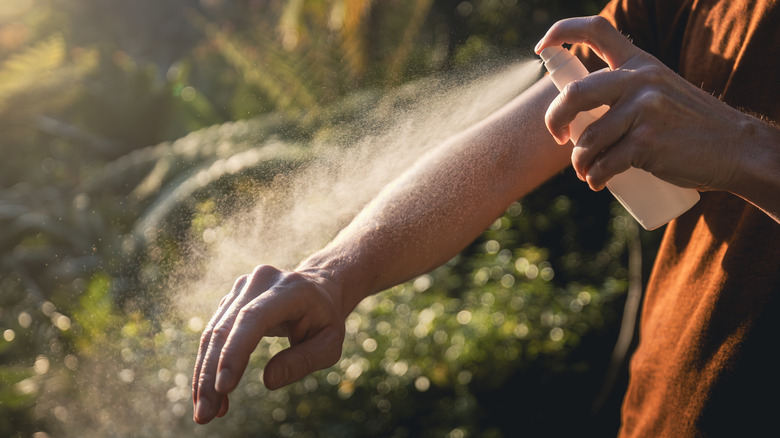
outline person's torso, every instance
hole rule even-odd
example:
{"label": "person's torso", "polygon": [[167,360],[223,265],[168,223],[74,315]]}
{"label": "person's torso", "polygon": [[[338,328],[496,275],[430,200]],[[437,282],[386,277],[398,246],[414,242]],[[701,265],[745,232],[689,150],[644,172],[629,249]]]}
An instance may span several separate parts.
{"label": "person's torso", "polygon": [[[780,331],[780,325],[773,323],[774,313],[780,311],[780,226],[763,212],[735,195],[723,192],[707,192],[693,209],[668,225],[646,294],[640,328],[640,343],[631,361],[629,388],[624,403],[621,436],[701,436],[742,434],[772,424],[775,409],[780,405],[773,393],[780,389],[780,378],[771,359]],[[688,1],[680,2],[615,2],[607,10],[619,24],[633,25],[624,8],[639,7],[646,9],[633,16],[649,20],[646,29],[620,29],[628,33],[637,32],[638,42],[694,84],[714,94],[732,106],[780,122],[780,11],[775,1]]]}

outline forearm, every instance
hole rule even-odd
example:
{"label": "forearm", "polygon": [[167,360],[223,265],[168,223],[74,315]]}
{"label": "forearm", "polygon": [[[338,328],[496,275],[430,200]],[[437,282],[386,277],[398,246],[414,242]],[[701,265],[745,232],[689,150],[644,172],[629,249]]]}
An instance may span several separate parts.
{"label": "forearm", "polygon": [[733,179],[733,186],[728,189],[762,210],[780,224],[780,128],[776,125],[766,123],[748,115],[741,125],[740,138],[746,145],[746,153],[742,154],[742,159]]}
{"label": "forearm", "polygon": [[503,212],[510,203],[529,192],[569,163],[570,149],[555,144],[544,125],[544,111],[558,92],[546,77],[496,113],[432,151],[404,174],[385,188],[330,244],[301,263],[300,271],[315,270],[327,272],[327,277],[343,295],[339,297],[345,314],[352,310],[362,298],[437,267],[458,253]]}

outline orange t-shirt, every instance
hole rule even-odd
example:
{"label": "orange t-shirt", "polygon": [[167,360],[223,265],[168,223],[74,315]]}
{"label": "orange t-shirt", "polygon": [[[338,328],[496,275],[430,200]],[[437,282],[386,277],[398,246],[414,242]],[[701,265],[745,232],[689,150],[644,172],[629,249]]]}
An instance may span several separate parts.
{"label": "orange t-shirt", "polygon": [[[777,409],[780,405],[780,364],[774,361],[780,342],[780,288],[780,225],[759,209],[727,192],[707,192],[693,209],[668,225],[647,289],[641,318],[639,345],[631,360],[629,386],[623,402],[621,437],[751,436],[777,429]],[[601,13],[641,48],[656,56],[680,75],[733,106],[778,123],[780,117],[780,6],[773,0],[707,1],[703,0],[665,1],[620,0],[611,2]]]}

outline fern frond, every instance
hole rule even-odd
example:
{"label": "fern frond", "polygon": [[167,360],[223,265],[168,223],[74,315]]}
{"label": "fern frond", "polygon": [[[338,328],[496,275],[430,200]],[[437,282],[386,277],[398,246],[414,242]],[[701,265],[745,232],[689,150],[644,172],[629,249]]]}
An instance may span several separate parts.
{"label": "fern frond", "polygon": [[415,2],[413,12],[403,33],[403,38],[390,59],[389,67],[387,77],[388,85],[395,85],[399,83],[401,79],[401,74],[406,63],[415,44],[415,42],[421,31],[424,23],[433,5],[433,0],[420,0]]}
{"label": "fern frond", "polygon": [[290,74],[288,55],[283,54],[274,48],[275,44],[268,37],[257,33],[255,45],[265,48],[264,52],[260,53],[252,47],[243,43],[237,38],[230,36],[210,24],[205,30],[213,40],[226,61],[240,73],[246,83],[256,87],[266,94],[275,106],[283,110],[297,110],[315,108],[318,102],[297,74]]}
{"label": "fern frond", "polygon": [[347,76],[350,80],[355,80],[364,76],[368,65],[367,40],[365,33],[366,23],[366,19],[369,15],[373,1],[369,0],[342,0],[343,6],[343,24],[341,30],[343,40],[342,47],[344,54],[344,58],[348,67]]}
{"label": "fern frond", "polygon": [[[288,130],[297,123],[295,119],[288,118],[276,113],[261,117],[216,125],[198,130],[172,142],[167,142],[133,151],[105,165],[95,174],[83,182],[80,190],[89,193],[115,188],[123,191],[130,186],[137,202],[154,193],[179,174],[195,167],[201,166],[251,148],[269,137]],[[149,176],[161,160],[167,162],[165,172],[161,167],[153,178]]]}
{"label": "fern frond", "polygon": [[311,158],[309,153],[302,147],[281,142],[273,142],[238,153],[227,158],[218,160],[209,165],[182,175],[162,190],[157,198],[150,207],[136,223],[132,234],[141,247],[146,246],[149,240],[155,236],[155,232],[160,229],[163,222],[173,210],[192,198],[194,193],[207,187],[223,178],[247,171],[264,169],[270,176],[285,170],[291,166],[298,165]]}
{"label": "fern frond", "polygon": [[69,63],[66,59],[66,47],[62,35],[55,35],[10,57],[0,67],[0,115],[12,112],[18,116],[20,112],[24,114],[41,114],[44,110],[66,103],[73,97],[85,74],[93,70],[97,64],[96,52],[88,51]]}

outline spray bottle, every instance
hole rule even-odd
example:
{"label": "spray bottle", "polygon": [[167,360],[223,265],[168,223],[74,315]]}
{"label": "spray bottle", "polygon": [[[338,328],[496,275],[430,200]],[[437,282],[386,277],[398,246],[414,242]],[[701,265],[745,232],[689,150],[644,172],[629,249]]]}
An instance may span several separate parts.
{"label": "spray bottle", "polygon": [[[652,230],[664,225],[692,207],[700,198],[698,190],[679,187],[658,178],[643,169],[633,167],[612,177],[606,185],[609,190],[635,219],[647,230]],[[580,60],[560,45],[544,49],[540,54],[553,82],[560,92],[568,82],[585,77],[589,73]],[[605,113],[610,107],[603,105],[588,111],[580,112],[569,125],[571,141],[575,144],[586,127]]]}

